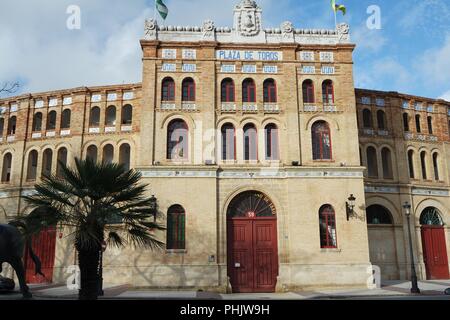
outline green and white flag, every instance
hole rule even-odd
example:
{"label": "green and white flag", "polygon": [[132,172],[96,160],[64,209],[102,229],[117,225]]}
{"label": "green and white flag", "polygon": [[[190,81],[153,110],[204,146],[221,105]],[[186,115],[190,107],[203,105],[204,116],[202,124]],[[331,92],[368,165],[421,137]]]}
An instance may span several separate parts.
{"label": "green and white flag", "polygon": [[344,16],[346,13],[346,7],[344,5],[336,4],[336,0],[331,0],[331,4],[332,8],[336,15],[337,11],[341,11],[343,14]]}
{"label": "green and white flag", "polygon": [[163,2],[162,0],[155,0],[156,9],[162,18],[165,20],[167,16],[169,11],[167,7]]}

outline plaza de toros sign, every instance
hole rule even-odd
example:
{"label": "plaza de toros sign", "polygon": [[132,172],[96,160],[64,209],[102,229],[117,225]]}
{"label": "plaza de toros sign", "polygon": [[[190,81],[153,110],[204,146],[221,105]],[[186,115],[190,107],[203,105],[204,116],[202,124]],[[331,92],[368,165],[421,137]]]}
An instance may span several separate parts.
{"label": "plaza de toros sign", "polygon": [[216,50],[216,58],[219,60],[236,60],[259,61],[282,61],[282,52],[274,51],[255,51],[233,50]]}

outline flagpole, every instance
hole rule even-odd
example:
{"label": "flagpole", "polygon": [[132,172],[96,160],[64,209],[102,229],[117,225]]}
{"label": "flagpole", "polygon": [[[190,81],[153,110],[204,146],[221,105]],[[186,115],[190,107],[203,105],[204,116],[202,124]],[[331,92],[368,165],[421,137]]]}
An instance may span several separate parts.
{"label": "flagpole", "polygon": [[335,28],[337,31],[337,14],[336,10],[332,10],[334,11],[335,24]]}
{"label": "flagpole", "polygon": [[157,16],[156,12],[157,8],[157,0],[155,0],[154,11],[154,19],[155,23],[157,20]]}

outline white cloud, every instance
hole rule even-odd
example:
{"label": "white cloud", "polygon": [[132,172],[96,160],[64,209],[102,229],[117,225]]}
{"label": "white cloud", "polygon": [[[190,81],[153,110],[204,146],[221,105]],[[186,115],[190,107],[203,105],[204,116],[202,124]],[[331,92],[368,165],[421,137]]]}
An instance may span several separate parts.
{"label": "white cloud", "polygon": [[444,43],[441,47],[428,50],[418,59],[418,63],[416,67],[421,74],[423,78],[422,79],[423,82],[433,86],[442,86],[447,84],[450,80],[450,34],[448,34]]}
{"label": "white cloud", "polygon": [[450,102],[450,90],[446,92],[439,97],[439,99],[442,99]]}
{"label": "white cloud", "polygon": [[[141,58],[142,54],[139,42],[143,35],[144,19],[154,17],[153,1],[137,0],[124,2],[123,0],[79,0],[75,2],[81,9],[81,30],[67,30],[66,21],[69,15],[65,13],[68,6],[74,4],[74,0],[38,0],[34,1],[24,0],[3,0],[0,15],[0,50],[1,54],[0,65],[0,83],[20,79],[22,84],[21,92],[34,92],[82,86],[137,82],[141,81]],[[212,3],[208,0],[175,1],[166,0],[170,13],[165,25],[200,25],[208,18],[212,18],[218,26],[230,26],[233,22],[233,8],[238,0],[229,0]],[[260,0],[259,3],[270,16],[271,3],[276,3],[272,0]]]}
{"label": "white cloud", "polygon": [[[381,58],[363,66],[355,66],[356,82],[356,86],[358,87],[383,90],[402,91],[407,92],[411,90],[410,82],[412,77],[411,73],[402,65],[393,58],[389,57],[385,58]],[[386,79],[390,79],[388,84],[392,88],[386,88]]]}
{"label": "white cloud", "polygon": [[376,53],[380,51],[387,43],[387,39],[382,35],[382,30],[370,30],[365,24],[357,27],[353,29],[351,33],[352,41],[357,45],[356,50],[361,50],[368,53]]}

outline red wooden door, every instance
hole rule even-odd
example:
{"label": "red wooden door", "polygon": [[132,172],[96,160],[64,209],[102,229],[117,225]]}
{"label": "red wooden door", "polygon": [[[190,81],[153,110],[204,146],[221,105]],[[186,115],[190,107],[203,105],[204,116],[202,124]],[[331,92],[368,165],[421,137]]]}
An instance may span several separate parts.
{"label": "red wooden door", "polygon": [[45,276],[45,278],[39,274],[35,276],[35,266],[28,251],[28,248],[26,249],[24,262],[26,271],[26,282],[31,284],[46,283],[51,283],[52,281],[53,272],[55,255],[56,237],[56,230],[53,226],[43,231],[38,235],[33,237],[32,243],[32,247],[34,252],[36,256],[38,256],[42,264],[41,268],[42,272]]}
{"label": "red wooden door", "polygon": [[445,232],[443,227],[431,226],[422,226],[421,230],[424,261],[426,268],[427,279],[431,280],[442,279],[449,279],[449,271],[447,251],[445,237]]}
{"label": "red wooden door", "polygon": [[242,218],[228,219],[228,273],[233,291],[242,293],[255,292],[274,292],[278,273],[277,233],[276,230],[276,218],[270,218],[263,217],[254,219]]}

